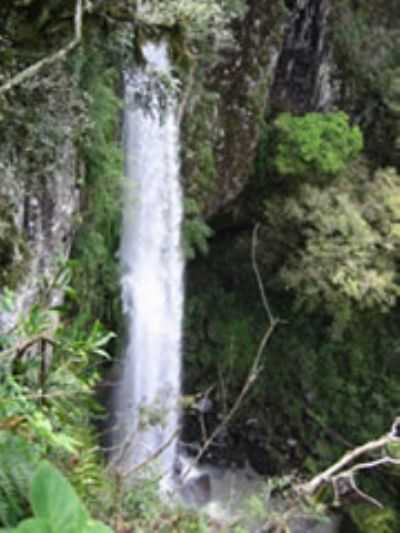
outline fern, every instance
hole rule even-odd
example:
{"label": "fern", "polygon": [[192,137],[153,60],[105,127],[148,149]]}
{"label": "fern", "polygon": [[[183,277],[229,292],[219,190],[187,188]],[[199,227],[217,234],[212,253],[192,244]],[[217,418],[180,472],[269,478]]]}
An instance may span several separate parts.
{"label": "fern", "polygon": [[186,259],[194,259],[198,250],[202,255],[206,255],[208,251],[208,239],[212,237],[213,233],[212,229],[208,226],[202,217],[200,208],[197,202],[191,198],[185,198],[185,216],[183,226],[183,248]]}

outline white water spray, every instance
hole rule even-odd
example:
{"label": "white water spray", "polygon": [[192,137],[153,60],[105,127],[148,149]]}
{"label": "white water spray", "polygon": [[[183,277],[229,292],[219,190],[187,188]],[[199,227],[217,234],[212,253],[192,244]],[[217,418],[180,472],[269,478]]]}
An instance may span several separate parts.
{"label": "white water spray", "polygon": [[[121,379],[116,402],[118,443],[121,447],[119,461],[123,471],[145,461],[165,445],[178,430],[181,362],[181,335],[183,304],[183,257],[181,246],[182,195],[180,186],[179,137],[176,102],[168,93],[160,79],[169,77],[170,65],[166,43],[146,43],[143,52],[147,65],[125,76],[125,105],[124,128],[127,182],[124,193],[124,209],[121,252],[123,310],[127,321],[127,339]],[[160,454],[162,470],[172,471],[176,450],[176,439]]]}

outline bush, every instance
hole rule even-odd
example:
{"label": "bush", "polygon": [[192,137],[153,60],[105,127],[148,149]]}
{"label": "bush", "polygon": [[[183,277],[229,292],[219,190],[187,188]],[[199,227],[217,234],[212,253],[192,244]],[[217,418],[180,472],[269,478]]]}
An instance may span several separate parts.
{"label": "bush", "polygon": [[275,122],[277,141],[275,164],[277,171],[282,175],[303,177],[317,175],[335,175],[344,170],[347,164],[359,154],[363,146],[362,134],[357,126],[350,126],[348,116],[342,112],[324,114],[316,113],[309,113],[301,117],[293,116],[287,113],[281,114]]}
{"label": "bush", "polygon": [[400,212],[400,178],[393,169],[380,170],[371,179],[366,169],[359,165],[350,169],[329,187],[321,188],[307,184],[301,186],[296,197],[282,198],[282,205],[273,200],[266,203],[265,215],[271,228],[271,232],[279,242],[286,242],[290,252],[280,266],[278,277],[282,287],[295,291],[298,307],[310,312],[321,310],[343,323],[350,321],[352,311],[372,309],[382,312],[394,306],[400,293],[396,272],[398,257],[397,241],[400,230],[398,219]]}

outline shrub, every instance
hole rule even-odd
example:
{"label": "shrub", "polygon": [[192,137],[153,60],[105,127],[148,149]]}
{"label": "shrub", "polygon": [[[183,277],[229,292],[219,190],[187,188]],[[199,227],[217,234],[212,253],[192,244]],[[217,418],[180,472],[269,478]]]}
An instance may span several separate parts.
{"label": "shrub", "polygon": [[275,121],[277,140],[275,164],[277,171],[282,175],[296,176],[303,177],[317,175],[335,175],[344,170],[347,164],[359,154],[363,146],[363,141],[360,129],[356,126],[350,126],[348,116],[342,112],[324,114],[318,113],[309,113],[301,117],[293,116],[287,113],[281,114]]}
{"label": "shrub", "polygon": [[400,211],[400,178],[393,169],[379,170],[373,178],[369,178],[365,168],[358,166],[353,168],[329,187],[321,188],[307,184],[301,186],[296,197],[283,198],[281,206],[271,201],[267,201],[265,213],[277,239],[287,242],[290,252],[280,268],[279,277],[284,287],[295,291],[298,306],[312,312],[323,309],[336,319],[349,322],[352,309],[385,311],[396,303],[399,292],[396,270],[398,255],[397,245],[399,232],[398,218]]}

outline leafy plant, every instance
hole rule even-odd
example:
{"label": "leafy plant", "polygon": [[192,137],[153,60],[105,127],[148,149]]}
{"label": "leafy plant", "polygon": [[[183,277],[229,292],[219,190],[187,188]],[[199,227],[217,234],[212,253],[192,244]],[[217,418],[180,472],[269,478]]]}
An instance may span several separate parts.
{"label": "leafy plant", "polygon": [[343,112],[321,114],[317,113],[309,113],[301,117],[293,116],[287,113],[281,114],[275,121],[277,140],[275,163],[278,172],[283,175],[304,177],[305,176],[317,177],[321,175],[336,175],[345,168],[347,164],[359,154],[363,146],[362,134],[358,127],[349,125],[349,117]]}
{"label": "leafy plant", "polygon": [[[23,442],[31,450],[36,460],[42,456],[51,457],[58,465],[72,460],[69,472],[79,492],[91,504],[93,497],[93,492],[103,484],[102,463],[94,438],[92,423],[94,417],[102,414],[93,394],[94,388],[99,379],[99,365],[108,357],[105,347],[114,335],[104,330],[97,321],[90,329],[82,329],[78,321],[67,326],[59,318],[60,309],[56,310],[33,306],[30,313],[23,317],[14,329],[1,339],[2,343],[0,374],[0,440],[4,438],[5,458],[8,444],[15,437],[20,446],[16,450],[23,449]],[[13,509],[19,500],[8,497],[3,500],[0,518],[5,524],[10,522],[9,516],[14,516]],[[20,483],[13,478],[14,472],[5,470],[4,474],[18,487]],[[18,464],[18,453],[14,459]],[[16,467],[15,476],[19,475]],[[0,479],[0,493],[2,488]]]}
{"label": "leafy plant", "polygon": [[204,40],[212,35],[220,41],[230,40],[232,36],[228,30],[228,23],[232,18],[243,16],[246,10],[245,2],[241,0],[225,0],[221,1],[211,0],[170,0],[167,2],[160,2],[152,0],[143,4],[137,16],[139,20],[151,25],[161,25],[169,27],[173,27],[180,24],[188,34],[189,39]]}
{"label": "leafy plant", "polygon": [[28,495],[29,489],[33,475],[39,461],[39,455],[35,447],[19,436],[13,434],[9,431],[5,431],[4,427],[17,427],[21,422],[21,418],[17,417],[10,418],[1,420],[0,439],[0,524],[10,527],[15,525],[28,514],[30,506],[28,499]]}
{"label": "leafy plant", "polygon": [[121,188],[123,177],[123,154],[120,139],[120,114],[122,107],[121,99],[117,95],[118,71],[114,65],[109,64],[110,58],[99,43],[99,48],[88,47],[80,56],[75,58],[80,79],[81,88],[86,96],[88,119],[81,137],[81,150],[85,165],[85,173],[81,176],[84,202],[81,212],[82,219],[73,244],[72,255],[73,274],[72,286],[80,295],[79,300],[72,301],[73,314],[78,307],[81,319],[90,322],[90,317],[95,316],[110,327],[115,326],[119,315],[119,279],[118,261],[116,254],[119,244],[119,233],[121,214]]}
{"label": "leafy plant", "polygon": [[31,504],[34,516],[21,522],[15,529],[6,531],[18,533],[111,533],[111,529],[102,523],[91,519],[86,509],[73,488],[64,476],[53,466],[47,462],[41,462],[32,480],[31,495]]}
{"label": "leafy plant", "polygon": [[391,533],[396,530],[396,524],[398,524],[398,517],[393,509],[388,508],[377,510],[371,506],[363,505],[362,506],[354,507],[351,512],[351,515],[360,533]]}
{"label": "leafy plant", "polygon": [[287,197],[279,207],[274,199],[266,202],[265,214],[269,224],[273,227],[276,238],[285,240],[291,252],[279,270],[279,277],[284,287],[295,291],[299,307],[312,312],[322,307],[332,316],[340,319],[344,323],[349,322],[353,309],[376,309],[384,311],[395,304],[400,291],[397,280],[396,265],[398,254],[398,246],[400,203],[400,178],[393,169],[379,170],[372,179],[368,177],[368,170],[361,165],[355,165],[328,187],[322,188],[307,184],[301,186],[296,197]]}
{"label": "leafy plant", "polygon": [[212,230],[206,223],[201,215],[201,211],[197,202],[193,199],[187,198],[185,201],[185,216],[183,226],[183,247],[185,255],[187,259],[193,259],[196,255],[196,251],[200,251],[202,254],[206,254],[208,250],[208,240],[213,234]]}

